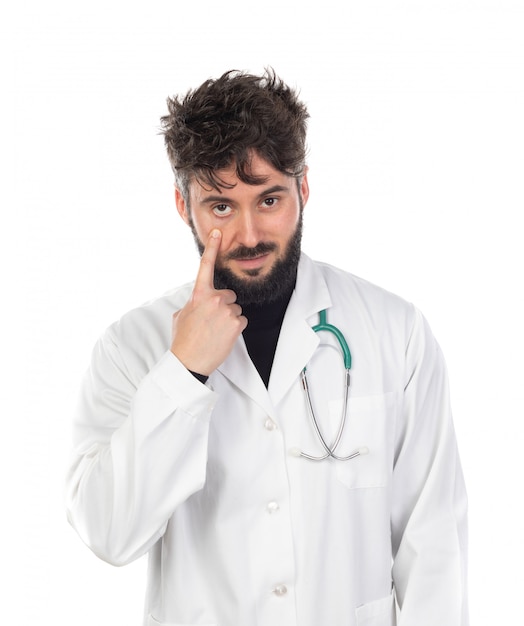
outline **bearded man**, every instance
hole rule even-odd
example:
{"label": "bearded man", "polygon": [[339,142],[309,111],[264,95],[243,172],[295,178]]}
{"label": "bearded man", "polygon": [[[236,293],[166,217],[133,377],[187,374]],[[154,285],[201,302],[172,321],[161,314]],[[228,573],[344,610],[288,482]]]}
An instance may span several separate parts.
{"label": "bearded man", "polygon": [[145,626],[393,626],[467,626],[466,577],[466,496],[453,428],[444,358],[424,318],[412,304],[342,270],[314,261],[301,252],[302,219],[309,193],[305,150],[307,110],[294,91],[270,70],[260,77],[234,70],[168,102],[169,113],[162,118],[162,128],[175,180],[175,204],[180,215],[193,233],[201,258],[196,280],[126,314],[106,331],[95,348],[74,428],[74,458],[68,477],[68,517],[83,539],[100,558],[120,566],[149,553]]}

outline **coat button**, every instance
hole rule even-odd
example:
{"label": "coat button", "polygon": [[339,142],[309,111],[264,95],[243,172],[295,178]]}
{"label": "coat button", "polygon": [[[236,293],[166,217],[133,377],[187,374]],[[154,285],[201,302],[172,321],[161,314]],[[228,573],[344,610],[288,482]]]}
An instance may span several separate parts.
{"label": "coat button", "polygon": [[278,428],[275,422],[269,418],[267,418],[264,423],[264,427],[269,431],[272,431]]}
{"label": "coat button", "polygon": [[272,501],[268,503],[266,508],[268,513],[270,513],[272,514],[278,511],[279,509],[280,508],[278,503],[274,501]]}
{"label": "coat button", "polygon": [[273,593],[277,596],[282,596],[286,595],[287,591],[287,587],[285,585],[281,584],[279,585],[278,585],[273,589]]}

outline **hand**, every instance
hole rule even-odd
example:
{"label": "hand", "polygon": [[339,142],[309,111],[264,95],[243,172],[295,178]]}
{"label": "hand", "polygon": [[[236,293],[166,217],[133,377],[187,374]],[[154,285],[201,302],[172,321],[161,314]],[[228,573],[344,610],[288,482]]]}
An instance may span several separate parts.
{"label": "hand", "polygon": [[236,294],[230,290],[215,290],[214,285],[214,268],[221,242],[221,232],[216,229],[211,232],[201,259],[199,270],[190,300],[182,309],[173,315],[172,339],[171,350],[187,369],[200,374],[208,376],[224,361],[231,351],[237,338],[247,326],[247,320],[242,314],[241,308],[236,302]]}

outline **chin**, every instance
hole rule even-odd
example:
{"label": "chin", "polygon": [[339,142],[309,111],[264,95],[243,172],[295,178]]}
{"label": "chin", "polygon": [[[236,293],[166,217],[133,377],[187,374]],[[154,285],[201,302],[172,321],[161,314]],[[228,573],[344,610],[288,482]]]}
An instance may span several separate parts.
{"label": "chin", "polygon": [[[258,268],[256,269],[248,270],[244,270],[244,271],[241,276],[238,277],[241,281],[243,277],[247,276],[253,278],[261,277],[259,278],[263,280],[263,274],[262,269]],[[253,281],[248,281],[251,282],[255,282]]]}

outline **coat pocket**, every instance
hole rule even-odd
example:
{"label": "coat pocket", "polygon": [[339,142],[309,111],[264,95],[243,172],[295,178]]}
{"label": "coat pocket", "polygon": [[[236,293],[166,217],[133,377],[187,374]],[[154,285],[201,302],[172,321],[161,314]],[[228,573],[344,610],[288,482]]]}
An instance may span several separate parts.
{"label": "coat pocket", "polygon": [[[396,416],[396,393],[388,393],[383,395],[350,398],[347,411],[345,429],[340,443],[337,449],[337,454],[344,456],[360,448],[365,448],[367,453],[347,461],[337,462],[337,479],[349,488],[384,487],[387,483],[391,472],[393,455],[393,441]],[[330,402],[329,410],[331,423],[335,424],[340,419],[343,402]]]}
{"label": "coat pocket", "polygon": [[356,618],[357,626],[396,626],[396,613],[394,596],[393,592],[390,596],[371,602],[361,606],[356,609]]}

